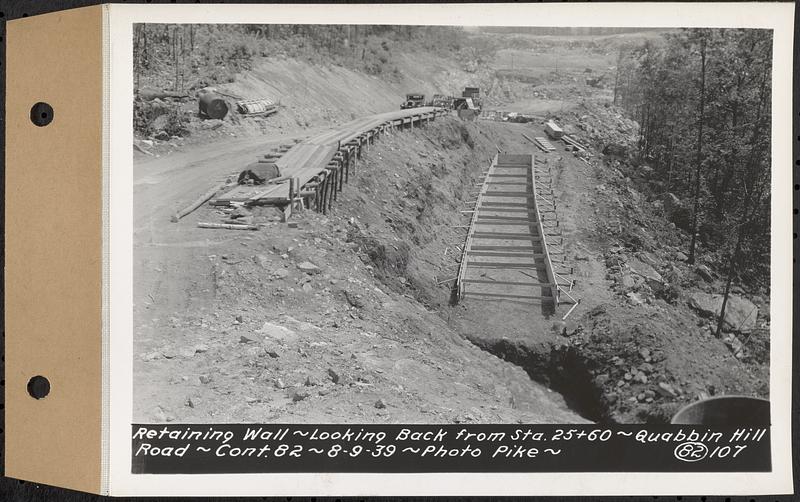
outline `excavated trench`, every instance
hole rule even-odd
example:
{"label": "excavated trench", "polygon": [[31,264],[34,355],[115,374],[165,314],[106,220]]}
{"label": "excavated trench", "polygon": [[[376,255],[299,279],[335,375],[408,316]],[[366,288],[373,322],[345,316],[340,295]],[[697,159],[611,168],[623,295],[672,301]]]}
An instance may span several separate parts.
{"label": "excavated trench", "polygon": [[489,340],[473,336],[468,336],[469,340],[478,347],[525,370],[531,379],[561,394],[569,408],[585,418],[596,422],[607,423],[614,422],[608,405],[602,397],[602,391],[594,382],[591,369],[594,365],[578,348],[566,345],[541,344],[536,346],[530,346],[523,343],[515,343],[508,339]]}
{"label": "excavated trench", "polygon": [[[402,199],[403,208],[389,215],[381,215],[386,224],[374,215],[361,214],[359,219],[369,221],[366,229],[351,228],[348,240],[359,243],[361,251],[369,258],[379,280],[391,289],[412,296],[447,319],[458,316],[461,306],[453,305],[452,289],[439,284],[439,270],[436,266],[455,244],[463,245],[464,234],[451,230],[466,222],[461,212],[482,171],[499,147],[506,151],[525,151],[526,146],[506,140],[513,134],[504,134],[498,125],[467,124],[444,118],[437,124],[405,136],[402,140],[404,146],[416,145],[421,151],[415,156],[413,151],[403,152],[413,160],[422,160],[405,181],[380,184],[382,169],[396,178],[391,169],[410,165],[409,160],[391,165],[399,155],[397,145],[379,145],[367,160],[367,175],[358,182],[365,191],[379,189],[387,200]],[[527,344],[505,339],[475,336],[476,331],[487,333],[499,327],[489,325],[467,329],[450,323],[457,332],[482,350],[524,369],[533,381],[560,394],[569,408],[586,419],[598,422],[610,422],[610,410],[601,397],[600,388],[594,384],[591,370],[592,362],[577,348],[549,343]],[[429,162],[432,157],[438,157],[438,162]]]}

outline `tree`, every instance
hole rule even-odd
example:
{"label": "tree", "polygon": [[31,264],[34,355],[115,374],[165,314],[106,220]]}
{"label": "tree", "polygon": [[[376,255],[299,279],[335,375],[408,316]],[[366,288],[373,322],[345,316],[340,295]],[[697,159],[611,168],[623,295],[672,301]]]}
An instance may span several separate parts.
{"label": "tree", "polygon": [[675,222],[689,234],[690,263],[698,261],[701,241],[705,262],[717,263],[731,281],[744,281],[756,287],[766,287],[769,267],[770,106],[772,33],[766,30],[738,29],[687,29],[665,35],[661,41],[643,44],[629,51],[618,64],[617,101],[640,125],[636,162],[647,162],[654,170],[649,184],[689,202],[689,219]]}
{"label": "tree", "polygon": [[705,30],[698,30],[700,45],[701,71],[700,75],[701,80],[699,92],[698,136],[696,148],[694,191],[691,231],[691,238],[688,259],[688,263],[694,264],[695,260],[696,241],[698,225],[698,217],[700,206],[700,193],[703,140],[703,134],[705,102],[706,60],[706,48],[708,32]]}

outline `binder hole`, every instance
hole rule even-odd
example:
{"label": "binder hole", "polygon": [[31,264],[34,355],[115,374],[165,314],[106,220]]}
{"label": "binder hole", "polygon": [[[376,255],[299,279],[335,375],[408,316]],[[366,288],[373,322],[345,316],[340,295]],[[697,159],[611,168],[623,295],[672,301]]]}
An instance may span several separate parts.
{"label": "binder hole", "polygon": [[31,378],[28,383],[27,386],[28,393],[35,399],[42,399],[48,395],[50,391],[50,384],[48,379],[40,375],[38,375]]}
{"label": "binder hole", "polygon": [[31,108],[30,117],[32,122],[39,127],[43,127],[49,124],[53,120],[54,114],[53,108],[49,104],[42,102],[38,102]]}

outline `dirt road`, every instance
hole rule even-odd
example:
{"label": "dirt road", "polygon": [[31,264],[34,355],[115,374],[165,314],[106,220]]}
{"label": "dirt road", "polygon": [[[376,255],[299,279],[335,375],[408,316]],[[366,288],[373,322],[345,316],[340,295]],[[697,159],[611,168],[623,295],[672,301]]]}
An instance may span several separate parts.
{"label": "dirt road", "polygon": [[169,219],[175,210],[184,206],[209,189],[217,179],[223,179],[228,175],[239,171],[259,155],[294,138],[283,135],[268,137],[262,136],[213,142],[184,152],[177,152],[157,158],[137,154],[134,160],[134,232],[139,242],[140,232],[152,230],[156,227],[167,227],[170,223]]}

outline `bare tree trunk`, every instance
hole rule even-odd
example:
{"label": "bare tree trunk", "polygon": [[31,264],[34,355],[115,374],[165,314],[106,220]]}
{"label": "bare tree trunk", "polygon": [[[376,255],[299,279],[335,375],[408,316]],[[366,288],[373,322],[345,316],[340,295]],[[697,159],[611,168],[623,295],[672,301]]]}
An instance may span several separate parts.
{"label": "bare tree trunk", "polygon": [[695,264],[696,242],[698,227],[699,202],[701,181],[700,177],[701,173],[703,135],[705,96],[706,58],[706,37],[705,34],[701,40],[701,75],[700,102],[698,136],[696,154],[696,165],[694,185],[694,198],[691,231],[691,239],[687,263],[691,264]]}
{"label": "bare tree trunk", "polygon": [[179,57],[177,47],[178,46],[177,41],[178,28],[177,26],[173,29],[172,38],[173,60],[174,60],[175,72],[174,90],[178,92],[179,70]]}
{"label": "bare tree trunk", "polygon": [[740,227],[734,252],[729,261],[727,273],[726,285],[724,290],[723,299],[715,333],[716,338],[721,338],[721,333],[725,315],[726,308],[729,296],[734,273],[737,268],[736,264],[738,263],[743,239],[743,233]]}
{"label": "bare tree trunk", "polygon": [[757,160],[759,149],[757,143],[758,136],[763,124],[764,116],[763,112],[766,98],[766,74],[761,83],[759,97],[759,104],[751,134],[751,147],[747,162],[748,169],[745,173],[746,178],[744,184],[753,183],[746,192],[747,196],[741,216],[737,226],[737,243],[733,254],[729,262],[726,285],[715,335],[720,338],[726,308],[733,276],[739,262],[746,229],[752,225],[752,220],[756,215],[758,206],[766,184],[758,185],[758,171]]}
{"label": "bare tree trunk", "polygon": [[612,102],[615,106],[617,103],[618,93],[619,71],[620,73],[619,61],[618,63],[615,74],[614,86],[613,95],[613,100]]}

